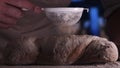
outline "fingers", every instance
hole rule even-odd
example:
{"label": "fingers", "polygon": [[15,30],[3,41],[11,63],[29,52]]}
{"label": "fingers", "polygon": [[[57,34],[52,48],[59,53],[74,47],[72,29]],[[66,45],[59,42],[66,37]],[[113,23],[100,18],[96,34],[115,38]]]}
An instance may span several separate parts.
{"label": "fingers", "polygon": [[8,6],[4,4],[0,4],[0,28],[7,28],[11,27],[16,24],[17,20],[22,17],[22,12],[20,10],[10,6]]}
{"label": "fingers", "polygon": [[[1,5],[0,7],[3,7],[1,8],[0,8],[0,12],[4,14],[5,15],[12,17],[17,19],[22,17],[23,16],[21,11],[20,10],[10,6],[5,5]],[[3,9],[2,10],[2,8],[3,8]]]}
{"label": "fingers", "polygon": [[21,16],[22,12],[20,10],[16,9],[13,7],[8,6],[1,4],[0,7],[0,28],[7,28],[11,27],[16,24],[17,21],[22,15]]}
{"label": "fingers", "polygon": [[8,0],[8,4],[9,4],[22,9],[23,8],[30,10],[34,11],[32,12],[38,12],[36,13],[41,12],[41,8],[34,5],[30,2],[27,0]]}
{"label": "fingers", "polygon": [[31,9],[35,6],[28,1],[28,0],[8,0],[8,3],[17,7],[22,8],[23,8]]}
{"label": "fingers", "polygon": [[16,24],[17,20],[16,22],[16,19],[9,17],[8,17],[4,15],[0,14],[0,19],[2,20],[0,20],[2,23],[3,21],[5,25],[6,24],[11,25]]}
{"label": "fingers", "polygon": [[28,11],[32,11],[36,13],[37,13],[41,12],[41,8],[38,7],[34,5],[27,0],[0,0],[0,28],[5,28],[15,25],[18,19],[20,19],[23,15],[23,11],[26,11],[21,9],[27,9]]}
{"label": "fingers", "polygon": [[11,26],[16,24],[17,20],[13,18],[5,16],[6,15],[0,14],[0,27],[3,28],[7,28]]}

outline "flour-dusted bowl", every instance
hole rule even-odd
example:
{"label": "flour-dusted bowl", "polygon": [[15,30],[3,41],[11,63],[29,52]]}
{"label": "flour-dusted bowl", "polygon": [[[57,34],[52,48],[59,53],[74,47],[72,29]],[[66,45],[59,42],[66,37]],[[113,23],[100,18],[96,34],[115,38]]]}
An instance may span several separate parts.
{"label": "flour-dusted bowl", "polygon": [[67,8],[44,8],[44,10],[46,14],[47,17],[49,17],[47,18],[51,20],[53,24],[58,25],[63,25],[67,26],[76,24],[80,19],[82,15],[84,8],[71,8],[67,7],[69,8],[65,7]]}

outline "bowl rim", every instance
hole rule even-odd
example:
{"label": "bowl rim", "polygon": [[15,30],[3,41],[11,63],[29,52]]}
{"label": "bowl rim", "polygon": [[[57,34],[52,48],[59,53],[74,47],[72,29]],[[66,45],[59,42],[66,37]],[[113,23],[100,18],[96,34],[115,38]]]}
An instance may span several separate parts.
{"label": "bowl rim", "polygon": [[[68,11],[76,12],[80,12],[84,10],[84,8],[82,7],[53,7],[49,8],[45,8],[42,10],[55,12],[58,11]],[[73,11],[73,10],[74,10],[75,11]]]}

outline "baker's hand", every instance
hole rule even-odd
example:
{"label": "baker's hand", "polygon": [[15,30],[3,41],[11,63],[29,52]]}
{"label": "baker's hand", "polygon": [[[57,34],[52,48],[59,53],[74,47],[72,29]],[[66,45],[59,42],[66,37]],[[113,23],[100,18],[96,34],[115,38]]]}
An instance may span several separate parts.
{"label": "baker's hand", "polygon": [[28,11],[28,10],[32,11],[36,13],[39,13],[41,10],[41,8],[34,5],[30,2],[27,0],[0,0],[0,29],[4,28],[8,28],[14,26],[18,20],[19,19],[23,16],[23,11]]}

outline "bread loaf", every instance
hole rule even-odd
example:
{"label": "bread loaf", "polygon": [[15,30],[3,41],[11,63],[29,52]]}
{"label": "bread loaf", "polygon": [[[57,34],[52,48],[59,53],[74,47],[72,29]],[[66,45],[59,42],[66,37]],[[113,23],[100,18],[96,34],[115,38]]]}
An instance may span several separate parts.
{"label": "bread loaf", "polygon": [[11,44],[7,46],[6,50],[4,54],[6,63],[9,64],[32,64],[49,65],[65,65],[72,64],[76,62],[79,64],[82,62],[83,63],[89,63],[96,62],[94,63],[101,62],[113,62],[117,60],[118,58],[118,52],[117,48],[114,43],[111,42],[106,39],[95,36],[83,35],[66,35],[62,36],[55,36],[40,38],[25,38],[17,39],[15,43],[14,41],[11,46]]}

